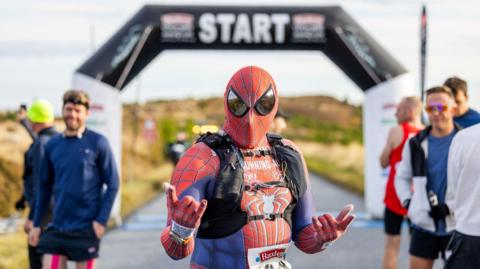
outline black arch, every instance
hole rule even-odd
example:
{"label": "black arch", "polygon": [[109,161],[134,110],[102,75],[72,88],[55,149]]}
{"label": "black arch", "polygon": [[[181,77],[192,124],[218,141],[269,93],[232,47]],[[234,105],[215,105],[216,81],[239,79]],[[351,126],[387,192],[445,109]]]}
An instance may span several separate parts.
{"label": "black arch", "polygon": [[[321,51],[326,55],[364,91],[376,85],[406,72],[407,71],[340,7],[302,7],[258,6],[180,6],[146,5],[140,10],[92,56],[78,68],[77,72],[99,80],[121,90],[147,65],[163,50],[174,49],[211,49],[234,50],[312,50]],[[273,42],[250,43],[244,39],[240,43],[222,42],[219,37],[211,43],[203,43],[199,35],[201,31],[200,18],[213,17],[218,18],[218,14],[233,14],[234,22],[231,26],[232,31],[242,21],[249,20],[248,29],[253,32],[253,17],[258,24],[268,18],[289,18],[281,34],[277,34],[277,29],[274,24],[268,31]],[[274,42],[282,33],[285,37],[283,42]],[[219,33],[223,28],[217,23],[214,27]]]}

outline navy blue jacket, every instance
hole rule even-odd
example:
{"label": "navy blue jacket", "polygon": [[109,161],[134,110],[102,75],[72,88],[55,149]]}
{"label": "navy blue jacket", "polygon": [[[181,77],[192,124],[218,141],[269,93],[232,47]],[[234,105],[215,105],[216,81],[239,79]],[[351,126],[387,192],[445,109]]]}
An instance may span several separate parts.
{"label": "navy blue jacket", "polygon": [[[39,227],[41,217],[45,212],[50,198],[53,192],[54,202],[53,218],[51,225],[57,229],[67,231],[86,228],[91,225],[94,220],[106,226],[119,186],[119,178],[113,154],[106,138],[98,133],[87,129],[81,137],[70,137],[60,134],[52,138],[45,147],[45,157],[42,163],[40,186],[38,190],[38,200],[34,220],[34,226]],[[106,184],[106,190],[102,187]]]}
{"label": "navy blue jacket", "polygon": [[42,160],[44,156],[44,150],[45,146],[52,136],[53,136],[59,133],[52,127],[47,127],[40,131],[31,145],[25,154],[24,173],[23,177],[24,181],[24,195],[30,207],[29,218],[31,220],[33,220],[35,205],[36,197],[35,193],[39,186],[39,181],[41,165]]}
{"label": "navy blue jacket", "polygon": [[469,110],[461,116],[457,117],[454,118],[455,123],[456,123],[462,127],[465,128],[469,127],[478,123],[480,123],[480,113],[470,108],[469,109]]}

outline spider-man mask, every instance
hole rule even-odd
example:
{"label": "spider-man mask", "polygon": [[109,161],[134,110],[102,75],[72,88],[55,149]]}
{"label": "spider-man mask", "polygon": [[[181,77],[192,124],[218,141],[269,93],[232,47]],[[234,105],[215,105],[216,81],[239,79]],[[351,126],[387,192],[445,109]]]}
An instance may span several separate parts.
{"label": "spider-man mask", "polygon": [[241,69],[234,74],[227,85],[224,97],[225,122],[223,128],[238,146],[242,148],[255,148],[265,138],[276,113],[278,108],[278,96],[275,83],[270,75],[264,70],[258,67],[253,66],[249,66]]}

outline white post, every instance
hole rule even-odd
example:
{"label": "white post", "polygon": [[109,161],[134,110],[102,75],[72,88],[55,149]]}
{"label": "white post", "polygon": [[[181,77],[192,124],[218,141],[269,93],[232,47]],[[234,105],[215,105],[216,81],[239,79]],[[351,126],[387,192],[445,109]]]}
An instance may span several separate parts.
{"label": "white post", "polygon": [[386,184],[389,169],[382,169],[380,165],[379,158],[382,150],[385,144],[389,129],[397,124],[395,116],[396,106],[403,97],[407,96],[418,95],[418,91],[415,90],[413,80],[409,73],[406,73],[377,85],[367,90],[364,103],[363,116],[363,130],[365,150],[365,192],[364,196],[366,205],[367,212],[371,217],[378,218],[383,217],[384,206],[383,202]]}

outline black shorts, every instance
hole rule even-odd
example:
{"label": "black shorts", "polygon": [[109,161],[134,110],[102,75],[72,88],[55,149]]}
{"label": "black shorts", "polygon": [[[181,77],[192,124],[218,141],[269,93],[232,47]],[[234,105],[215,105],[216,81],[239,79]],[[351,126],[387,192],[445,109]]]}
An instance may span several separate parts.
{"label": "black shorts", "polygon": [[428,259],[434,260],[438,258],[441,251],[446,249],[452,235],[438,236],[425,231],[423,231],[417,228],[413,228],[412,233],[409,252],[411,255],[423,258]]}
{"label": "black shorts", "polygon": [[480,268],[480,236],[476,236],[466,235],[459,232],[454,232],[453,236],[447,249],[452,252],[446,263],[445,269],[476,269]]}
{"label": "black shorts", "polygon": [[404,216],[398,214],[385,207],[384,218],[384,230],[386,234],[391,235],[400,235],[401,229],[402,224],[404,219]]}
{"label": "black shorts", "polygon": [[60,231],[52,227],[47,228],[41,235],[38,247],[38,251],[43,254],[53,254],[66,256],[70,260],[78,262],[86,261],[97,258],[98,254],[100,241],[97,237],[93,229],[93,225],[87,228],[70,231]]}

